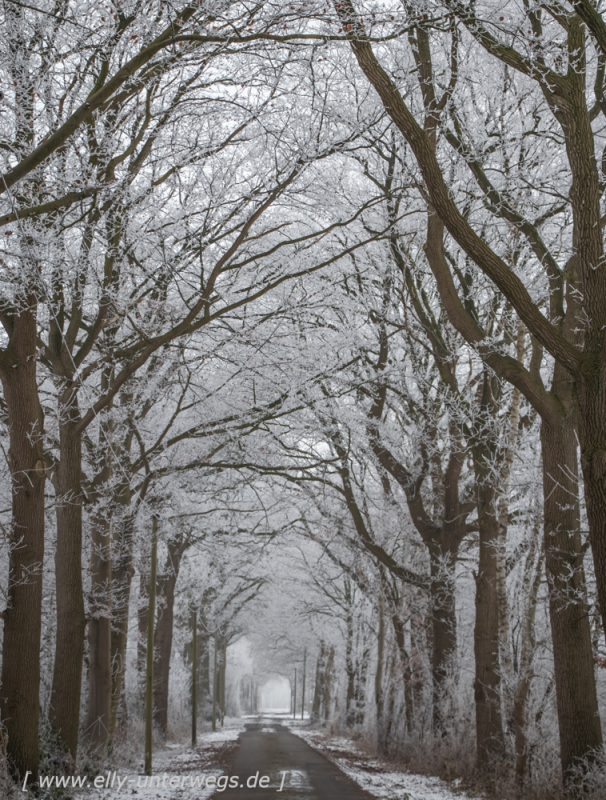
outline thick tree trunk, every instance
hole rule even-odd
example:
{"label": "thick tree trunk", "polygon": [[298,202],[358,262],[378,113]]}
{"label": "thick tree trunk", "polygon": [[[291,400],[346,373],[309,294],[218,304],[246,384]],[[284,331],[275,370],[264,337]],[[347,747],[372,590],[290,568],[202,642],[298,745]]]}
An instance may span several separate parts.
{"label": "thick tree trunk", "polygon": [[10,536],[8,603],[4,615],[4,629],[0,709],[8,740],[7,751],[11,769],[19,777],[28,770],[37,775],[39,760],[38,752],[42,570],[44,551],[44,492],[46,475],[43,451],[43,412],[39,401],[36,370],[36,319],[34,310],[27,310],[14,319],[14,332],[0,372],[7,412],[9,435],[9,464],[12,488],[12,522]]}
{"label": "thick tree trunk", "polygon": [[415,714],[414,690],[410,656],[406,644],[406,639],[405,626],[397,611],[392,610],[391,619],[401,669],[404,697],[405,731],[409,734],[412,732],[414,724]]}
{"label": "thick tree trunk", "polygon": [[[410,687],[411,707],[413,711],[410,722],[418,725],[422,720],[421,710],[426,706],[424,700],[426,680],[424,665],[424,655],[427,651],[427,632],[426,627],[423,623],[423,615],[413,611],[410,622]],[[412,732],[412,723],[410,729]]]}
{"label": "thick tree trunk", "polygon": [[168,732],[168,704],[170,669],[170,664],[172,648],[175,590],[179,572],[181,560],[185,548],[182,541],[173,541],[168,544],[167,558],[164,573],[158,583],[157,601],[158,605],[158,614],[155,628],[154,647],[155,656],[154,671],[154,720],[160,733],[165,737]]}
{"label": "thick tree trunk", "polygon": [[535,637],[535,628],[536,610],[542,571],[542,554],[537,555],[538,530],[531,543],[525,566],[523,591],[527,601],[525,606],[519,646],[519,657],[518,680],[512,695],[511,723],[514,737],[515,771],[518,788],[522,794],[528,771],[528,703],[532,681],[532,666],[536,644]]}
{"label": "thick tree trunk", "polygon": [[368,670],[370,662],[370,644],[366,637],[365,631],[360,631],[363,638],[361,645],[361,653],[356,665],[353,716],[353,726],[359,729],[363,726],[366,708]]}
{"label": "thick tree trunk", "polygon": [[115,734],[124,732],[127,718],[127,707],[125,691],[126,657],[131,589],[134,572],[133,557],[134,519],[129,508],[130,498],[130,490],[128,486],[122,486],[119,496],[119,508],[121,512],[114,530],[112,577],[112,602],[113,620],[111,638],[112,692],[110,736],[112,740]]}
{"label": "thick tree trunk", "polygon": [[92,750],[101,755],[107,749],[111,724],[112,679],[111,652],[112,623],[111,602],[111,585],[112,577],[111,554],[111,515],[107,509],[96,512],[91,522],[91,556],[90,561],[91,589],[89,605],[88,637],[89,655],[88,698],[86,729],[87,739]]}
{"label": "thick tree trunk", "polygon": [[598,598],[604,634],[606,638],[606,367],[602,363],[595,365],[594,371],[580,383],[578,391],[579,421],[579,435],[581,450],[581,459],[584,482],[584,492],[590,535],[590,542],[596,578]]}
{"label": "thick tree trunk", "polygon": [[75,387],[65,384],[61,391],[59,399],[60,434],[60,456],[56,471],[55,484],[57,496],[56,518],[57,522],[57,542],[55,556],[57,622],[55,656],[49,717],[53,728],[74,762],[77,754],[84,645],[85,621],[82,574],[82,517],[83,509],[81,479],[81,435],[77,428],[80,418]]}
{"label": "thick tree trunk", "polygon": [[[479,531],[479,561],[476,582],[474,641],[475,671],[474,693],[475,699],[477,767],[486,774],[495,760],[504,754],[504,736],[501,705],[501,690],[499,652],[499,605],[498,582],[499,552],[501,547],[498,511],[498,492],[496,485],[498,444],[490,430],[480,429],[472,447],[476,490],[476,497]],[[486,371],[482,387],[481,408],[488,421],[498,412],[499,384]]]}
{"label": "thick tree trunk", "polygon": [[446,541],[437,540],[431,543],[430,552],[431,597],[432,653],[433,717],[433,730],[438,735],[444,735],[448,715],[446,709],[448,679],[451,677],[457,645],[456,614],[456,605],[454,579],[454,569],[456,554],[449,542],[450,537],[442,536]]}
{"label": "thick tree trunk", "polygon": [[553,427],[544,422],[541,427],[544,497],[544,542],[547,577],[549,586],[549,606],[554,655],[554,668],[560,739],[561,761],[565,780],[580,759],[588,757],[603,745],[598,707],[583,565],[579,515],[576,436],[573,425],[564,420],[560,426]]}
{"label": "thick tree trunk", "polygon": [[480,533],[480,548],[475,601],[476,616],[474,631],[475,677],[474,689],[475,697],[477,754],[477,766],[482,770],[487,770],[494,759],[504,753],[504,738],[501,708],[497,576],[497,563],[499,540],[499,525],[495,511],[495,491],[486,481],[485,475],[478,484],[478,513]]}

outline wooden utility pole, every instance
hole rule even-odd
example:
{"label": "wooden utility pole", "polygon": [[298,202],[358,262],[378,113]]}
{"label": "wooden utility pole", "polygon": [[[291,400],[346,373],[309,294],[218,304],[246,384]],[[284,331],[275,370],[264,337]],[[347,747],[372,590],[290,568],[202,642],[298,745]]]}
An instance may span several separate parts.
{"label": "wooden utility pole", "polygon": [[294,688],[293,693],[292,714],[294,720],[296,717],[296,707],[297,685],[297,670],[295,666],[294,675]]}
{"label": "wooden utility pole", "polygon": [[150,576],[148,594],[147,635],[146,674],[145,709],[145,775],[152,776],[153,745],[153,678],[154,656],[154,631],[156,596],[157,564],[157,546],[158,518],[155,513],[152,518],[152,535]]}
{"label": "wooden utility pole", "polygon": [[306,671],[307,651],[305,647],[304,651],[303,660],[302,690],[301,701],[301,719],[304,719],[305,703],[306,679]]}
{"label": "wooden utility pole", "polygon": [[221,652],[221,662],[220,673],[221,679],[220,683],[221,689],[220,699],[221,721],[221,727],[224,727],[224,723],[226,711],[226,669],[227,653],[226,655],[227,646],[224,642]]}
{"label": "wooden utility pole", "polygon": [[197,743],[197,679],[198,654],[197,633],[197,612],[194,608],[192,612],[192,665],[191,712],[191,740],[192,748],[195,748]]}
{"label": "wooden utility pole", "polygon": [[213,679],[213,686],[212,709],[212,730],[216,732],[217,698],[217,639],[215,635],[214,640]]}

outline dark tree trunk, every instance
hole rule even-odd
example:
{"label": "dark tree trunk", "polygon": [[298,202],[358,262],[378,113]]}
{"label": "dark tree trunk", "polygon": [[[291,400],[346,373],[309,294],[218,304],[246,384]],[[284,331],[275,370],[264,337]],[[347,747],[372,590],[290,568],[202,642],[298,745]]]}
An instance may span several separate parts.
{"label": "dark tree trunk", "polygon": [[430,546],[430,570],[431,580],[430,595],[432,639],[433,731],[438,735],[444,734],[447,718],[446,706],[448,689],[447,685],[448,679],[452,674],[457,645],[456,606],[454,578],[454,568],[457,554],[451,543],[451,537],[442,535],[434,540]]}
{"label": "dark tree trunk", "polygon": [[333,696],[334,667],[335,657],[335,647],[331,645],[327,649],[324,670],[323,689],[321,701],[322,710],[321,717],[324,723],[328,722],[331,716]]}
{"label": "dark tree trunk", "polygon": [[183,541],[169,541],[166,563],[164,573],[158,582],[158,591],[157,595],[158,611],[155,629],[154,648],[154,720],[160,733],[165,737],[168,732],[168,705],[170,666],[173,632],[175,590],[182,556],[185,549]]}
{"label": "dark tree trunk", "polygon": [[391,618],[399,660],[401,667],[404,692],[404,703],[405,725],[406,733],[410,734],[413,730],[414,722],[415,706],[413,694],[412,673],[411,669],[410,656],[406,646],[406,637],[405,626],[397,611],[392,610]]}
{"label": "dark tree trunk", "polygon": [[381,593],[379,597],[377,627],[377,655],[374,686],[375,702],[377,725],[377,740],[380,749],[384,740],[385,716],[385,693],[384,689],[385,677],[385,618],[384,599]]}
{"label": "dark tree trunk", "polygon": [[55,552],[55,589],[57,601],[57,622],[55,658],[49,716],[54,731],[74,762],[77,754],[80,719],[80,696],[82,685],[82,662],[84,655],[84,635],[86,623],[84,612],[84,596],[82,581],[82,438],[77,427],[80,421],[77,388],[66,380],[59,393],[59,459],[55,475],[57,534],[57,546]]}
{"label": "dark tree trunk", "polygon": [[549,606],[554,655],[554,667],[560,739],[561,761],[565,779],[581,758],[587,758],[603,745],[598,707],[584,574],[579,515],[577,464],[577,444],[573,425],[565,421],[558,427],[552,427],[544,421],[541,428],[544,496],[544,541],[547,577],[549,586]]}
{"label": "dark tree trunk", "polygon": [[313,696],[311,712],[311,722],[315,723],[319,722],[321,715],[322,704],[323,686],[325,678],[325,643],[321,640],[316,665]]}
{"label": "dark tree trunk", "polygon": [[132,580],[134,574],[133,559],[134,531],[134,519],[129,507],[130,501],[130,488],[123,484],[118,495],[118,507],[121,512],[118,517],[118,523],[115,527],[112,558],[113,562],[112,599],[113,620],[111,638],[112,695],[110,739],[116,734],[124,732],[127,719],[127,706],[125,692],[126,654],[128,635],[129,609]]}
{"label": "dark tree trunk", "polygon": [[514,740],[515,771],[518,790],[522,795],[528,771],[528,703],[532,681],[532,664],[536,645],[535,632],[536,609],[541,579],[543,558],[541,553],[537,556],[537,543],[539,531],[533,538],[526,562],[523,588],[524,596],[528,598],[525,607],[519,647],[519,662],[517,682],[513,692],[511,717]]}
{"label": "dark tree trunk", "polygon": [[61,390],[59,401],[60,415],[60,456],[56,471],[55,484],[57,496],[56,518],[57,522],[57,542],[55,556],[57,627],[56,634],[56,646],[49,717],[56,734],[75,762],[78,744],[85,624],[82,572],[82,515],[83,511],[81,477],[81,435],[77,427],[80,417],[75,387],[67,384]]}
{"label": "dark tree trunk", "polygon": [[43,450],[43,415],[38,394],[36,367],[36,352],[37,336],[35,310],[31,309],[14,318],[11,342],[3,358],[0,375],[3,387],[8,420],[9,444],[9,464],[12,488],[12,519],[10,539],[8,602],[4,615],[4,631],[0,709],[8,740],[7,751],[11,769],[17,777],[29,770],[37,776],[39,760],[38,748],[42,582],[42,566],[44,554],[44,493],[46,473]]}
{"label": "dark tree trunk", "polygon": [[222,656],[220,675],[220,698],[221,720],[221,725],[224,725],[227,708],[226,676],[227,666],[227,642],[223,641]]}
{"label": "dark tree trunk", "polygon": [[[476,497],[479,531],[479,561],[476,582],[474,642],[475,668],[474,694],[475,698],[477,766],[485,773],[489,770],[494,759],[504,754],[504,737],[501,704],[501,691],[499,653],[499,601],[497,576],[499,563],[500,527],[497,508],[499,495],[496,486],[498,444],[490,430],[481,429],[472,446],[476,489]],[[481,407],[485,417],[491,421],[498,410],[499,383],[485,372],[482,390]]]}
{"label": "dark tree trunk", "polygon": [[413,612],[410,623],[410,681],[411,685],[410,692],[412,713],[411,714],[411,732],[413,723],[419,724],[422,719],[421,710],[425,705],[424,700],[426,680],[424,665],[424,655],[427,651],[427,641],[426,628],[423,623],[423,619],[420,614]]}
{"label": "dark tree trunk", "polygon": [[107,749],[111,722],[112,672],[111,663],[111,633],[112,625],[111,602],[111,583],[112,579],[111,556],[111,516],[108,510],[98,510],[91,519],[91,556],[90,561],[91,589],[89,605],[88,636],[89,667],[86,736],[91,749],[100,755]]}
{"label": "dark tree trunk", "polygon": [[346,723],[347,727],[353,727],[355,720],[355,672],[354,649],[354,624],[352,611],[348,607],[346,621],[346,644],[345,661],[347,688],[346,689]]}
{"label": "dark tree trunk", "polygon": [[[366,706],[368,670],[370,661],[370,648],[368,640],[364,639],[361,648],[360,657],[356,665],[355,676],[354,704],[353,709],[353,725],[357,728],[361,728],[364,722]],[[365,636],[364,630],[360,635]]]}
{"label": "dark tree trunk", "polygon": [[496,515],[496,494],[490,485],[478,483],[478,511],[480,534],[480,548],[475,601],[476,615],[474,632],[475,680],[474,686],[476,719],[477,763],[480,770],[487,770],[494,758],[504,754],[504,738],[501,705],[499,654],[499,630],[497,584],[497,563],[499,540],[499,525]]}
{"label": "dark tree trunk", "polygon": [[139,684],[142,693],[145,683],[146,658],[147,648],[146,639],[148,608],[148,586],[149,577],[146,573],[142,564],[139,575],[139,590],[137,614],[137,656],[136,661]]}
{"label": "dark tree trunk", "polygon": [[603,363],[595,363],[592,371],[582,381],[578,390],[579,422],[579,435],[581,450],[581,459],[584,482],[584,492],[590,535],[590,542],[596,578],[598,598],[604,634],[606,638],[606,368]]}

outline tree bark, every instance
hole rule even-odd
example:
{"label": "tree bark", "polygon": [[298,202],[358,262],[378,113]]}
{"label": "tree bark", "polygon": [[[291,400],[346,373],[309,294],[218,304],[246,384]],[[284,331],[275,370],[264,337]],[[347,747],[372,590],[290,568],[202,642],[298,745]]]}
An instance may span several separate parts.
{"label": "tree bark", "polygon": [[175,589],[178,578],[182,555],[185,550],[185,545],[182,540],[173,540],[168,543],[167,558],[163,574],[158,582],[158,613],[155,627],[154,646],[155,657],[154,680],[154,720],[160,733],[165,737],[168,732],[168,705],[170,666],[173,633]]}
{"label": "tree bark", "polygon": [[154,630],[156,603],[157,564],[157,543],[158,521],[157,515],[154,514],[152,520],[152,532],[150,574],[148,588],[147,641],[146,656],[145,691],[145,748],[144,769],[147,776],[151,775],[153,767],[153,698],[154,676]]}
{"label": "tree bark", "polygon": [[335,647],[332,645],[327,648],[325,661],[322,700],[322,722],[327,723],[331,717],[333,694],[334,671],[335,653]]}
{"label": "tree bark", "polygon": [[127,716],[127,706],[125,692],[126,657],[129,623],[129,611],[132,581],[134,574],[133,558],[134,536],[134,519],[129,507],[130,499],[130,487],[123,485],[119,494],[119,507],[122,512],[114,531],[113,554],[112,606],[113,618],[111,637],[112,693],[110,739],[113,740],[114,735],[124,732]]}
{"label": "tree bark", "polygon": [[501,546],[498,507],[499,492],[496,487],[498,444],[490,429],[490,422],[498,410],[499,384],[489,373],[485,371],[482,388],[480,405],[483,415],[489,422],[488,431],[483,425],[474,438],[472,449],[474,466],[479,533],[479,561],[476,582],[474,642],[475,668],[474,694],[475,700],[477,765],[479,770],[486,773],[495,759],[504,754],[504,736],[501,705],[501,688],[499,654],[499,605],[498,582],[499,551]]}
{"label": "tree bark", "polygon": [[476,594],[475,603],[476,615],[474,632],[475,674],[474,688],[476,720],[477,763],[480,770],[487,770],[496,757],[502,756],[504,752],[504,738],[501,705],[499,650],[499,634],[497,576],[497,564],[499,541],[499,524],[496,514],[496,494],[488,476],[477,475],[478,515],[480,534],[478,572],[476,578]]}
{"label": "tree bark", "polygon": [[313,698],[310,718],[312,723],[319,722],[321,715],[322,703],[323,685],[325,677],[325,643],[321,639],[320,647],[316,663]]}
{"label": "tree bark", "polygon": [[561,764],[566,781],[579,760],[592,756],[603,745],[597,698],[592,649],[584,575],[579,512],[577,446],[573,424],[564,422],[556,428],[543,421],[541,429],[541,440],[543,463],[544,513],[544,543],[549,594],[549,608],[553,644],[557,710],[559,725]]}
{"label": "tree bark", "polygon": [[191,745],[194,749],[197,744],[197,722],[198,700],[197,694],[198,684],[198,649],[197,632],[198,625],[197,612],[194,608],[192,611],[192,618],[191,622],[192,630],[192,646],[191,644],[192,656],[191,689]]}
{"label": "tree bark", "polygon": [[74,762],[77,756],[85,627],[85,619],[82,576],[82,524],[83,502],[81,480],[81,436],[77,428],[80,418],[76,388],[67,380],[61,389],[59,399],[60,453],[56,471],[55,484],[57,496],[56,518],[57,524],[57,542],[55,554],[56,603],[57,620],[55,657],[49,716],[53,729]]}
{"label": "tree bark", "polygon": [[350,728],[354,726],[355,716],[355,673],[354,650],[354,629],[353,612],[348,606],[346,618],[346,638],[345,657],[346,679],[346,702],[345,706],[346,726]]}
{"label": "tree bark", "polygon": [[431,542],[429,549],[431,582],[430,595],[430,606],[432,634],[432,650],[433,726],[434,732],[438,735],[444,735],[448,717],[446,706],[448,688],[447,683],[451,676],[457,647],[456,607],[454,570],[457,554],[453,547],[451,537],[442,534]]}
{"label": "tree bark", "polygon": [[137,655],[136,659],[138,679],[140,687],[144,687],[147,648],[146,637],[149,597],[148,599],[148,590],[149,576],[145,574],[143,561],[140,566],[139,579],[139,590],[137,614]]}
{"label": "tree bark", "polygon": [[604,635],[606,638],[606,367],[602,364],[595,366],[594,374],[583,380],[578,391],[579,421],[579,437],[581,449],[581,459],[584,482],[584,494],[589,527],[589,536],[596,578],[598,599]]}
{"label": "tree bark", "polygon": [[377,744],[381,750],[384,742],[385,712],[384,679],[385,663],[385,614],[383,593],[380,593],[379,597],[377,613],[377,654],[374,685],[375,703],[376,712]]}
{"label": "tree bark", "polygon": [[410,659],[410,655],[406,646],[406,636],[405,627],[397,610],[392,609],[391,618],[398,655],[401,668],[401,677],[403,685],[404,701],[405,727],[405,732],[409,734],[413,731],[415,716],[415,705],[413,691],[413,679]]}
{"label": "tree bark", "polygon": [[90,748],[99,755],[103,755],[108,745],[111,723],[112,680],[111,649],[112,634],[111,585],[112,578],[111,555],[111,515],[108,509],[97,509],[91,521],[91,556],[90,561],[91,589],[89,605],[88,637],[89,666],[86,735]]}
{"label": "tree bark", "polygon": [[37,776],[39,761],[38,747],[42,584],[42,568],[44,553],[44,494],[46,474],[42,440],[44,419],[38,393],[36,363],[37,329],[34,305],[13,319],[13,330],[9,346],[3,355],[0,371],[8,419],[9,445],[9,463],[12,491],[12,520],[10,537],[8,603],[4,615],[4,631],[2,669],[1,716],[8,737],[7,752],[10,768],[17,777],[29,770]]}
{"label": "tree bark", "polygon": [[536,645],[535,628],[536,611],[542,570],[542,555],[537,556],[537,541],[540,535],[538,530],[533,538],[526,562],[523,589],[527,601],[525,606],[520,638],[518,678],[512,697],[511,723],[514,737],[515,771],[518,789],[522,794],[528,771],[528,703],[532,681],[532,664]]}

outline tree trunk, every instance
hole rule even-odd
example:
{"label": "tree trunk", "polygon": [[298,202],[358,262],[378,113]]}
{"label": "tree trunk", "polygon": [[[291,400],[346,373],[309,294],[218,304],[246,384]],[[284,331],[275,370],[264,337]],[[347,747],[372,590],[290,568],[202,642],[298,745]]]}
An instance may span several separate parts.
{"label": "tree trunk", "polygon": [[146,656],[145,691],[145,746],[144,769],[146,775],[151,776],[153,767],[153,697],[154,675],[154,628],[156,604],[157,564],[157,543],[158,519],[155,513],[152,519],[152,533],[151,552],[150,575],[148,587],[147,641]]}
{"label": "tree trunk", "polygon": [[322,705],[323,685],[325,677],[325,644],[323,640],[320,643],[320,647],[317,659],[311,713],[311,722],[315,723],[319,722],[321,715]]}
{"label": "tree trunk", "polygon": [[350,606],[348,606],[346,620],[346,646],[345,650],[346,686],[346,708],[345,706],[346,726],[349,728],[353,727],[355,718],[355,681],[354,642],[353,615]]}
{"label": "tree trunk", "polygon": [[211,714],[212,726],[212,731],[216,733],[217,713],[218,681],[218,647],[219,647],[217,634],[215,634],[213,641],[213,665],[212,688],[212,710]]}
{"label": "tree trunk", "polygon": [[91,589],[89,605],[88,637],[89,667],[86,736],[91,749],[101,756],[108,746],[111,721],[112,680],[111,649],[111,632],[112,626],[111,603],[111,582],[112,578],[111,559],[111,515],[108,509],[98,509],[91,520],[91,556],[90,561]]}
{"label": "tree trunk", "polygon": [[59,400],[60,438],[60,456],[56,471],[55,484],[57,496],[56,516],[57,526],[57,542],[55,554],[56,598],[57,626],[55,655],[49,717],[55,732],[75,763],[78,744],[85,624],[82,572],[82,517],[83,509],[81,479],[81,435],[77,428],[80,417],[75,387],[66,383],[61,391]]}
{"label": "tree trunk", "polygon": [[221,726],[224,726],[226,711],[226,676],[227,654],[227,642],[223,639],[220,654],[221,656],[219,674],[219,697],[218,695]]}
{"label": "tree trunk", "polygon": [[[502,716],[499,653],[499,598],[497,581],[499,553],[501,547],[498,512],[498,492],[495,485],[498,445],[490,429],[481,428],[472,446],[476,489],[476,497],[479,531],[479,561],[476,582],[474,639],[475,673],[474,691],[475,701],[477,765],[482,772],[487,773],[495,759],[504,754],[504,737]],[[499,384],[485,371],[482,390],[481,407],[485,417],[490,421],[498,410]]]}
{"label": "tree trunk", "polygon": [[543,421],[541,430],[544,500],[544,541],[547,577],[549,586],[549,606],[554,655],[554,668],[560,739],[561,762],[565,780],[580,759],[588,757],[602,746],[602,736],[599,716],[583,566],[578,495],[577,444],[573,425],[565,420],[556,428]]}
{"label": "tree trunk", "polygon": [[397,650],[400,662],[404,694],[405,731],[409,734],[413,731],[414,722],[415,704],[413,694],[413,683],[411,667],[410,656],[406,646],[406,638],[405,627],[397,610],[392,609],[391,618]]}
{"label": "tree trunk", "polygon": [[148,611],[148,587],[149,577],[145,572],[145,568],[142,562],[139,574],[139,590],[137,614],[137,655],[136,662],[140,688],[143,687],[145,682],[145,675],[147,644],[146,636]]}
{"label": "tree trunk", "polygon": [[35,310],[31,308],[15,317],[11,342],[4,356],[0,375],[3,387],[8,419],[9,445],[9,464],[12,488],[12,520],[10,539],[8,601],[4,616],[4,629],[0,709],[8,740],[7,753],[11,769],[16,776],[21,776],[28,770],[37,775],[39,760],[38,746],[42,585],[42,568],[44,553],[44,509],[45,469],[42,437],[44,420],[38,394],[36,367],[36,349],[37,335]]}
{"label": "tree trunk", "polygon": [[606,638],[606,372],[603,365],[596,365],[593,373],[582,381],[578,390],[579,420],[579,437],[581,449],[581,459],[584,481],[584,493],[590,534],[589,534],[597,586],[598,599],[604,634]]}
{"label": "tree trunk", "polygon": [[414,609],[410,622],[410,693],[412,713],[410,732],[413,724],[419,725],[423,718],[421,711],[425,705],[424,698],[425,694],[426,676],[424,666],[424,655],[427,651],[427,630],[423,622],[423,616]]}
{"label": "tree trunk", "polygon": [[366,689],[370,659],[370,644],[366,637],[364,630],[359,632],[363,639],[361,647],[361,653],[356,665],[355,676],[354,704],[353,721],[354,727],[361,728],[364,722],[366,705],[366,700],[367,694]]}
{"label": "tree trunk", "polygon": [[438,735],[444,735],[448,715],[445,709],[448,689],[447,682],[451,675],[457,646],[456,615],[456,605],[454,579],[454,566],[456,559],[456,554],[450,544],[448,535],[443,535],[438,539],[434,540],[429,548],[430,556],[430,570],[431,580],[430,593],[432,636],[432,675],[433,697],[433,730]]}
{"label": "tree trunk", "polygon": [[494,759],[504,753],[504,738],[501,708],[497,576],[497,562],[499,542],[499,525],[495,512],[495,491],[486,481],[485,475],[477,484],[478,500],[478,513],[480,533],[478,573],[476,577],[476,594],[475,601],[476,615],[474,632],[475,676],[474,690],[475,698],[477,755],[478,768],[486,771]]}
{"label": "tree trunk", "polygon": [[377,655],[374,686],[376,717],[377,722],[376,726],[377,743],[380,749],[384,740],[385,705],[384,686],[385,654],[385,626],[384,599],[382,594],[379,595],[377,629]]}
{"label": "tree trunk", "polygon": [[322,714],[321,718],[324,723],[328,722],[331,716],[332,706],[334,673],[335,651],[334,644],[327,648],[324,672],[322,699]]}
{"label": "tree trunk", "polygon": [[167,557],[164,573],[158,583],[158,614],[155,628],[154,647],[155,654],[154,683],[154,720],[160,733],[165,737],[168,732],[168,700],[173,631],[175,590],[179,572],[181,560],[185,547],[182,540],[169,542]]}
{"label": "tree trunk", "polygon": [[111,636],[112,693],[110,740],[118,732],[124,732],[127,718],[127,709],[125,689],[126,657],[131,589],[134,572],[133,561],[134,531],[134,519],[129,507],[130,501],[130,487],[123,485],[118,496],[118,507],[121,511],[114,529],[112,576],[112,604],[113,620]]}
{"label": "tree trunk", "polygon": [[519,792],[523,792],[528,770],[528,739],[527,735],[528,719],[528,703],[532,680],[532,664],[536,645],[535,636],[535,628],[536,610],[542,571],[542,553],[537,557],[537,543],[539,531],[533,538],[526,562],[523,589],[524,595],[527,599],[520,636],[518,680],[513,693],[511,718],[514,737],[515,769],[516,779]]}
{"label": "tree trunk", "polygon": [[198,623],[196,610],[193,610],[191,623],[192,627],[192,661],[191,684],[191,745],[194,749],[197,744],[197,722],[198,700],[197,694],[198,684],[198,677],[197,673],[198,661],[198,652],[197,631]]}

